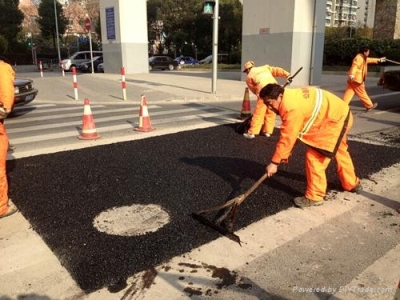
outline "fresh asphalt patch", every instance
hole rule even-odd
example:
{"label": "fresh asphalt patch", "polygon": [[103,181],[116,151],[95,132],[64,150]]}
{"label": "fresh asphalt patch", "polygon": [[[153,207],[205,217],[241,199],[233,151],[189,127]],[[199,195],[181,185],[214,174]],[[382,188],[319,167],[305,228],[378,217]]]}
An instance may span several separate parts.
{"label": "fresh asphalt patch", "polygon": [[[253,140],[247,140],[235,132],[234,124],[201,129],[139,140],[7,161],[7,168],[9,176],[10,196],[36,232],[40,235],[84,292],[91,292],[106,286],[111,290],[117,286],[123,286],[127,278],[140,271],[147,270],[219,237],[218,233],[194,220],[191,213],[222,203],[246,191],[258,179],[262,176],[273,152],[278,138],[278,129],[271,138],[259,137]],[[305,146],[299,143],[295,148],[288,164],[282,166],[277,174],[260,185],[239,207],[235,228],[237,230],[268,216],[291,207],[293,198],[303,194],[306,184],[304,165]],[[353,158],[357,173],[362,179],[382,169],[399,162],[398,148],[388,147],[357,142],[349,142],[349,150]],[[330,188],[341,189],[335,173],[336,163],[332,162],[327,172]],[[264,234],[260,239],[268,238],[268,227]],[[233,241],[231,247],[240,247]]]}

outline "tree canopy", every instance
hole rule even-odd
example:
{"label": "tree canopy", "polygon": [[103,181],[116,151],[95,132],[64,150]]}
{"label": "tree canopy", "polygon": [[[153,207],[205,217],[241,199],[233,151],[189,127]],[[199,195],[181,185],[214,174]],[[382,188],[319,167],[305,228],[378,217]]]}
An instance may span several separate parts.
{"label": "tree canopy", "polygon": [[[56,40],[57,34],[55,18],[54,0],[42,0],[39,6],[38,11],[39,16],[38,21],[39,26],[43,37],[48,38],[52,37],[54,49],[56,49]],[[55,1],[56,5],[58,30],[59,36],[62,36],[65,32],[68,22],[63,13],[63,9],[61,5],[58,1]]]}
{"label": "tree canopy", "polygon": [[[178,53],[183,54],[193,53],[193,49],[206,55],[211,54],[212,48],[213,21],[212,16],[203,14],[203,1],[195,0],[149,0],[147,6],[148,31],[149,40],[161,40],[163,48],[175,48]],[[221,0],[219,10],[219,51],[224,53],[240,49],[242,29],[242,5],[239,0]]]}
{"label": "tree canopy", "polygon": [[4,0],[0,2],[0,12],[1,10],[0,19],[0,33],[7,41],[10,48],[14,45],[17,40],[17,36],[19,32],[20,32],[22,28],[22,24],[24,17],[23,13],[18,9],[19,0]]}

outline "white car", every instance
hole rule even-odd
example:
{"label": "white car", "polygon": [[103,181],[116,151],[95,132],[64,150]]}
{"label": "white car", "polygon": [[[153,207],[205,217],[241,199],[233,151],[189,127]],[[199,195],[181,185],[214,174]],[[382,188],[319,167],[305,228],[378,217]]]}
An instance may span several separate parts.
{"label": "white car", "polygon": [[[67,59],[63,59],[60,63],[60,67],[64,69],[64,71],[71,71],[73,66],[75,68],[80,64],[91,60],[91,52],[89,51],[79,51],[81,52],[76,52],[68,58]],[[92,55],[93,57],[98,56],[102,56],[102,51],[92,51]]]}

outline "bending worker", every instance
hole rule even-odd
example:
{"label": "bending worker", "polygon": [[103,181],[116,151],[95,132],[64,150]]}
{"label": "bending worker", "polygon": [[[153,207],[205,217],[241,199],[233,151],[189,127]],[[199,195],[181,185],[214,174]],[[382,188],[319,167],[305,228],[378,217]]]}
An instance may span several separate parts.
{"label": "bending worker", "polygon": [[343,96],[343,100],[348,104],[349,104],[355,94],[357,95],[363,104],[367,111],[376,108],[378,104],[372,102],[366,91],[365,86],[365,81],[368,71],[368,64],[373,64],[382,63],[386,61],[386,57],[378,58],[369,58],[370,50],[368,47],[362,47],[357,55],[354,58],[350,70],[348,71],[347,86]]}
{"label": "bending worker", "polygon": [[15,74],[10,64],[0,58],[0,218],[8,216],[16,212],[18,210],[8,197],[8,183],[6,173],[6,166],[7,152],[9,143],[4,124],[4,120],[12,109],[14,102],[14,84]]}
{"label": "bending worker", "polygon": [[301,208],[322,204],[327,188],[326,170],[333,156],[337,163],[337,173],[344,190],[359,193],[362,189],[359,178],[356,176],[352,160],[348,151],[347,134],[353,123],[353,118],[348,105],[337,96],[327,91],[313,87],[307,87],[292,89],[285,89],[277,84],[269,84],[260,91],[260,96],[268,107],[280,115],[282,122],[280,137],[270,163],[265,169],[269,177],[276,173],[280,163],[287,162],[297,139],[308,145],[306,153],[306,168],[307,188],[304,196],[295,198],[294,201],[295,205]]}
{"label": "bending worker", "polygon": [[276,117],[275,113],[268,109],[259,95],[260,90],[269,83],[278,83],[274,77],[282,77],[291,82],[290,73],[283,69],[278,67],[274,67],[267,65],[256,67],[253,61],[246,61],[243,72],[247,73],[246,82],[248,87],[257,97],[256,106],[251,121],[250,127],[247,132],[243,134],[246,139],[253,139],[256,135],[260,134],[267,137],[270,137],[275,126]]}

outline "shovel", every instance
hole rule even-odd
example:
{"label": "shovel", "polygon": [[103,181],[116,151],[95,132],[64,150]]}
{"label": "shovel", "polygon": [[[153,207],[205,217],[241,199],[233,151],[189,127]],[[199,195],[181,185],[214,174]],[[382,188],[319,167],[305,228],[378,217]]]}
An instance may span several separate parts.
{"label": "shovel", "polygon": [[[236,242],[241,246],[240,237],[233,233],[233,227],[239,205],[265,180],[269,176],[265,172],[262,177],[255,182],[246,192],[220,205],[215,206],[210,208],[201,210],[192,214],[193,218],[215,230],[226,237]],[[212,220],[208,220],[203,214],[214,211],[218,211],[217,215]]]}
{"label": "shovel", "polygon": [[400,62],[395,61],[388,59],[385,60],[388,62],[389,62],[400,65]]}

